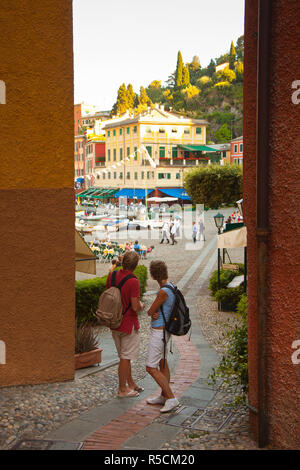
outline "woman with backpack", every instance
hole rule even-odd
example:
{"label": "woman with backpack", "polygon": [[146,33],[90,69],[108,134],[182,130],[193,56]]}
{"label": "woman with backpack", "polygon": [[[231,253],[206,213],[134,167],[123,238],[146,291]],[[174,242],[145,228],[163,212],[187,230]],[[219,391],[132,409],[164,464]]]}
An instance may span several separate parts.
{"label": "woman with backpack", "polygon": [[120,327],[112,329],[112,334],[116,347],[120,361],[118,371],[119,381],[118,398],[129,397],[137,397],[144,389],[138,386],[132,378],[131,365],[131,360],[136,360],[139,352],[139,342],[140,342],[138,313],[144,309],[144,303],[140,302],[140,288],[139,281],[133,273],[139,261],[139,255],[134,251],[130,251],[125,253],[122,260],[122,269],[109,274],[106,285],[107,289],[115,286],[119,288],[121,294],[122,310],[123,315]]}
{"label": "woman with backpack", "polygon": [[153,405],[159,404],[164,405],[160,410],[161,413],[168,412],[177,407],[179,403],[171,389],[169,384],[170,380],[170,373],[167,361],[165,357],[166,353],[166,345],[170,338],[170,334],[165,330],[165,321],[167,322],[171,313],[175,300],[175,296],[172,290],[168,285],[168,272],[167,265],[162,261],[152,261],[150,264],[150,273],[152,278],[158,282],[160,289],[155,300],[148,311],[148,315],[151,316],[151,325],[146,366],[147,371],[161,388],[161,395],[157,397],[148,399],[147,403]]}

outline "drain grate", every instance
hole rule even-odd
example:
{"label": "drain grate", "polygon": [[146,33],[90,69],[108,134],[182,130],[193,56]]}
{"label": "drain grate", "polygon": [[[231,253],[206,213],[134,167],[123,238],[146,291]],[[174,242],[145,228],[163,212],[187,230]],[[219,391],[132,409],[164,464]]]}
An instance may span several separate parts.
{"label": "drain grate", "polygon": [[61,441],[46,440],[32,439],[24,439],[16,442],[16,443],[12,448],[12,450],[79,450],[83,447],[83,443],[73,443]]}
{"label": "drain grate", "polygon": [[191,429],[200,431],[213,432],[219,432],[228,424],[234,414],[222,409],[207,409],[190,407],[186,406],[182,406],[171,416],[167,419],[166,424],[173,426],[181,427],[187,429]]}

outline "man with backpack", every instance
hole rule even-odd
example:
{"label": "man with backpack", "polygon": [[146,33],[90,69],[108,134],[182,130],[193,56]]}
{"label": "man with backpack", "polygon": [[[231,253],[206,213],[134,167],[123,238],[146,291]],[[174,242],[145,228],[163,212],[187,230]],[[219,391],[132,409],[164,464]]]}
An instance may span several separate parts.
{"label": "man with backpack", "polygon": [[148,311],[148,315],[151,316],[151,325],[146,366],[146,370],[153,378],[161,388],[161,395],[147,400],[147,403],[154,405],[159,404],[164,405],[160,410],[162,413],[171,411],[179,405],[178,401],[170,387],[170,373],[166,357],[166,346],[170,338],[171,334],[180,335],[186,334],[190,327],[191,323],[189,317],[189,312],[181,292],[172,284],[168,282],[168,270],[166,264],[162,261],[152,261],[150,264],[150,273],[152,278],[158,282],[160,289],[155,300]]}
{"label": "man with backpack", "polygon": [[136,360],[138,356],[140,339],[139,330],[138,312],[144,310],[144,303],[140,302],[140,287],[139,282],[133,272],[138,264],[139,258],[138,254],[134,251],[126,252],[122,260],[122,269],[113,271],[108,277],[106,286],[107,290],[100,296],[97,314],[100,323],[111,328],[113,337],[117,350],[120,361],[118,370],[119,382],[118,397],[137,397],[143,389],[137,386],[132,377],[131,368],[131,360]]}

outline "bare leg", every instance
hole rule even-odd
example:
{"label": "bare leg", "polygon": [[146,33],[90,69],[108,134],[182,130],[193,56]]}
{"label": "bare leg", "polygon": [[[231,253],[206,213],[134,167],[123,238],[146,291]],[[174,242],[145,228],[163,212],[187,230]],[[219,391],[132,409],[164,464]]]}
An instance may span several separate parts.
{"label": "bare leg", "polygon": [[119,385],[119,389],[118,394],[121,395],[126,395],[131,389],[127,386],[127,382],[129,377],[130,371],[130,360],[124,359],[120,359],[119,368],[118,367]]}
{"label": "bare leg", "polygon": [[[170,382],[170,373],[168,365],[167,360],[165,360],[165,367],[163,367],[163,360],[162,358],[159,365],[161,373],[164,375],[168,382],[169,384]],[[162,396],[165,396],[166,399],[167,397],[164,394],[164,393],[162,389]]]}
{"label": "bare leg", "polygon": [[162,391],[162,395],[167,399],[175,398],[175,396],[172,391],[169,385],[168,373],[166,367],[163,370],[164,372],[161,371],[155,368],[154,368],[147,366],[146,368],[147,372],[151,375],[158,385],[161,387]]}
{"label": "bare leg", "polygon": [[128,375],[127,382],[129,389],[134,390],[138,387],[134,380],[133,381],[132,375],[131,364],[129,361],[129,373]]}

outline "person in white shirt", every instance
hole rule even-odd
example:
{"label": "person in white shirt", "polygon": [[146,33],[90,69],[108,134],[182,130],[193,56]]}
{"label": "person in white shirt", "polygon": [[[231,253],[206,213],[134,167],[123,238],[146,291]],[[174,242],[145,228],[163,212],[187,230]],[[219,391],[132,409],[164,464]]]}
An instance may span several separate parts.
{"label": "person in white shirt", "polygon": [[179,243],[175,240],[175,237],[177,229],[174,222],[173,221],[170,229],[170,234],[172,242],[172,245]]}
{"label": "person in white shirt", "polygon": [[175,224],[176,232],[176,236],[180,236],[180,223],[179,219],[176,218],[175,221],[174,226]]}
{"label": "person in white shirt", "polygon": [[167,221],[166,220],[163,224],[162,231],[162,239],[160,243],[163,244],[163,243],[166,238],[168,244],[169,242],[169,237],[168,239],[169,231],[169,225]]}
{"label": "person in white shirt", "polygon": [[195,244],[196,242],[198,229],[196,223],[197,222],[193,222],[192,231],[192,237]]}

